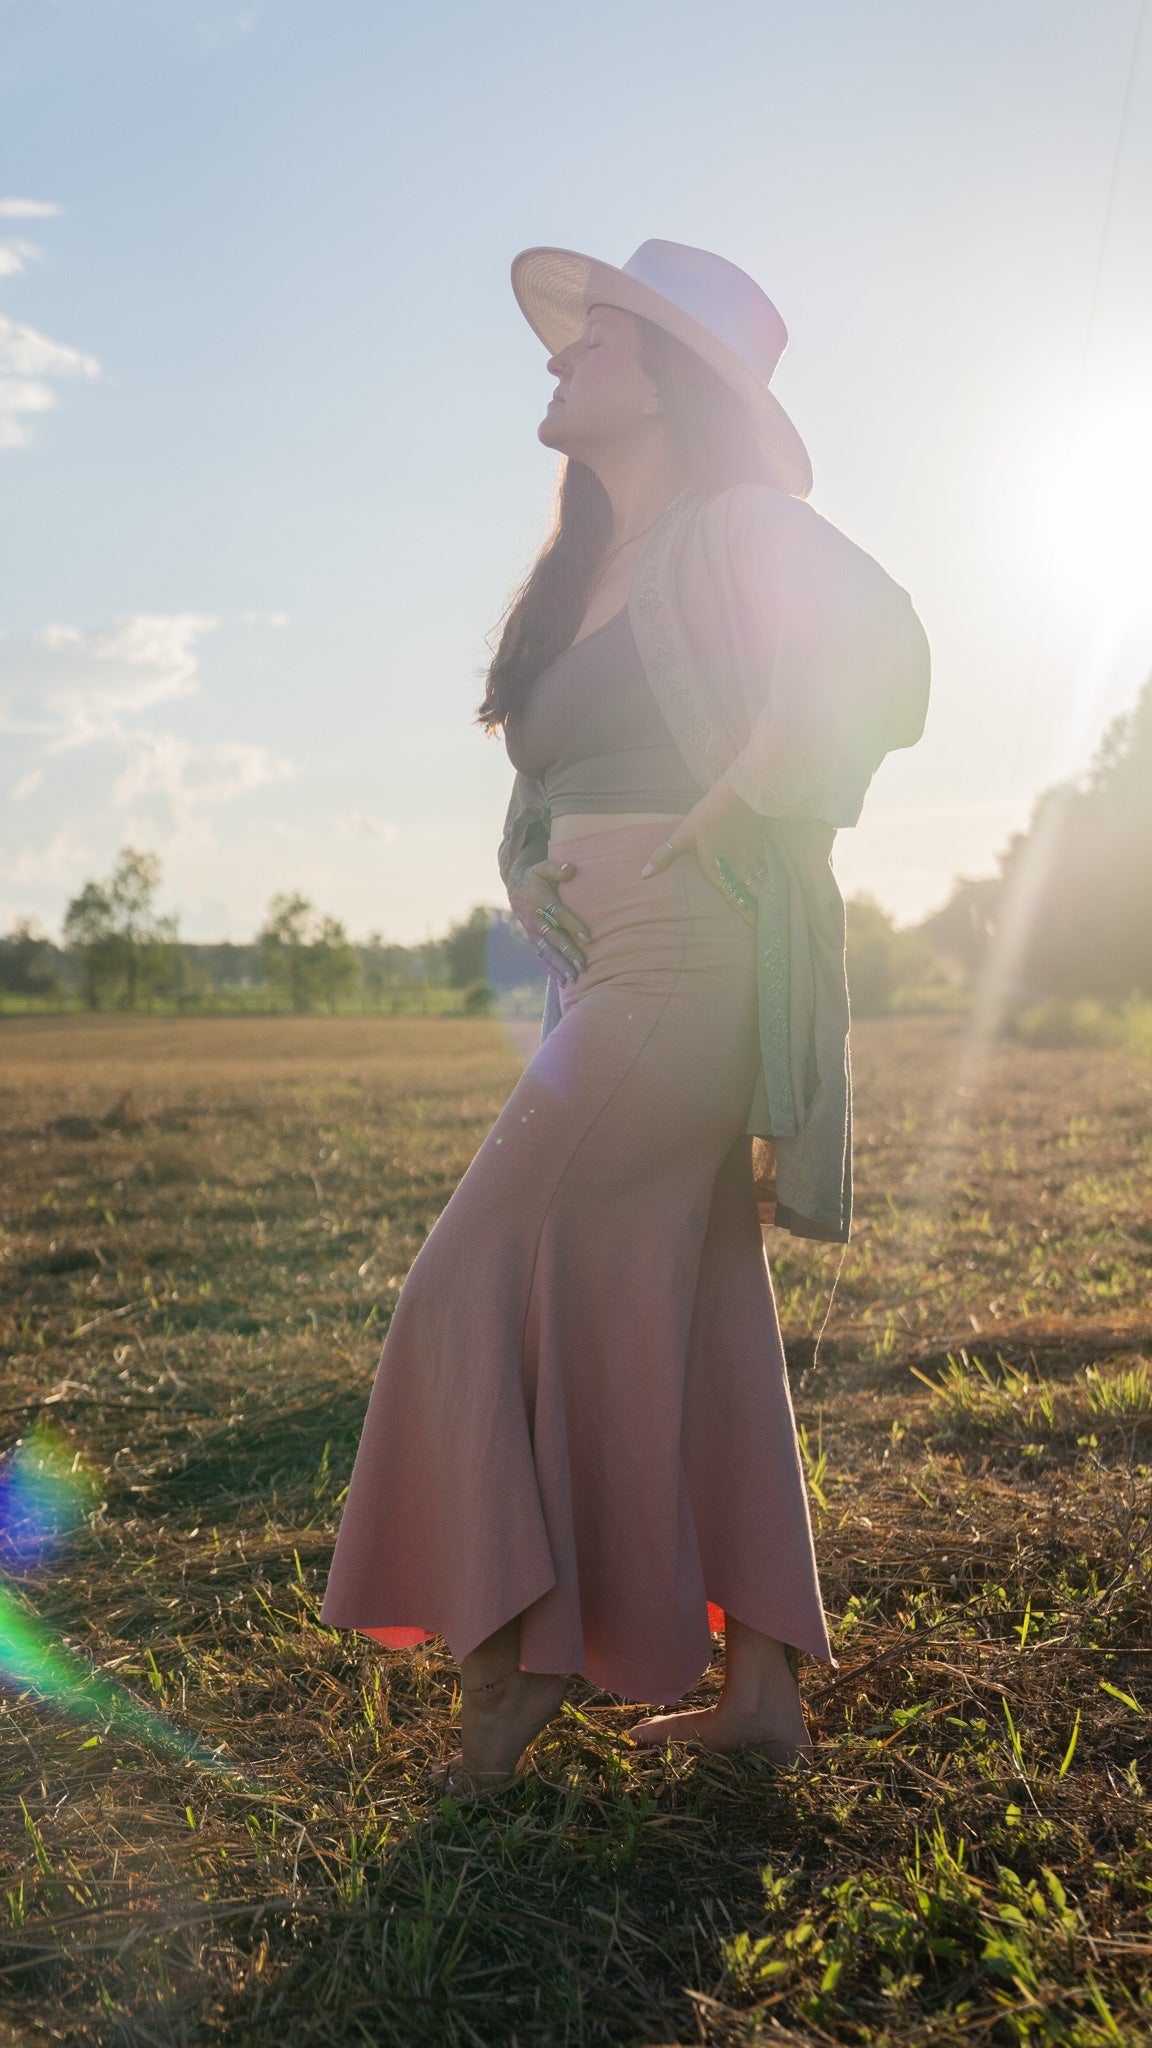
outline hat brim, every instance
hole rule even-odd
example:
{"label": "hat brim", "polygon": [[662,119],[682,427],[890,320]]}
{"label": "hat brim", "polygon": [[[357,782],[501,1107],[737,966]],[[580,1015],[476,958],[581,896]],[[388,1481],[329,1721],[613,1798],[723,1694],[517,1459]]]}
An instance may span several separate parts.
{"label": "hat brim", "polygon": [[769,388],[718,338],[669,299],[619,269],[578,252],[552,247],[533,247],[520,252],[511,265],[512,289],[529,325],[553,355],[581,334],[590,304],[607,303],[653,321],[697,353],[745,403],[754,417],[757,437],[777,483],[790,495],[806,499],[812,487],[811,462],[794,424]]}

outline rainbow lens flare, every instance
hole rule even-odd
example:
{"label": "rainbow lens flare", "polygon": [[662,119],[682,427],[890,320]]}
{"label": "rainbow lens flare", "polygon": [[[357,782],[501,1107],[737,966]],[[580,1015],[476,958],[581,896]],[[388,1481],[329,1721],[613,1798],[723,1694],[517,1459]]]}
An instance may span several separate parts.
{"label": "rainbow lens flare", "polygon": [[33,1693],[69,1717],[98,1721],[121,1730],[164,1756],[233,1774],[223,1762],[114,1682],[95,1671],[81,1654],[67,1649],[47,1626],[31,1615],[10,1590],[0,1582],[0,1681],[16,1694]]}
{"label": "rainbow lens flare", "polygon": [[[71,1649],[30,1610],[15,1590],[0,1577],[0,1683],[16,1695],[33,1694],[71,1718],[101,1722],[137,1739],[162,1756],[236,1776],[235,1769],[170,1724],[160,1712],[146,1706],[113,1680],[101,1675],[80,1652]],[[12,1571],[28,1571],[51,1559],[90,1510],[97,1494],[96,1483],[75,1448],[49,1426],[40,1423],[0,1461],[0,1564]]]}
{"label": "rainbow lens flare", "polygon": [[83,1520],[93,1501],[96,1488],[79,1452],[45,1424],[37,1424],[0,1462],[0,1566],[21,1571],[36,1568],[54,1555],[74,1527]]}

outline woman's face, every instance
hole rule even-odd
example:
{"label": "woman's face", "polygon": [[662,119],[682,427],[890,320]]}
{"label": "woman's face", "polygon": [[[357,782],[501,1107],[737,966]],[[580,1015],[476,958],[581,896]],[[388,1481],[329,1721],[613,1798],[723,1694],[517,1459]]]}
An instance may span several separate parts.
{"label": "woman's face", "polygon": [[560,380],[538,429],[538,438],[546,445],[587,463],[596,450],[631,439],[650,430],[660,405],[656,388],[639,364],[639,329],[633,315],[616,307],[597,305],[590,308],[580,337],[549,358],[546,369]]}

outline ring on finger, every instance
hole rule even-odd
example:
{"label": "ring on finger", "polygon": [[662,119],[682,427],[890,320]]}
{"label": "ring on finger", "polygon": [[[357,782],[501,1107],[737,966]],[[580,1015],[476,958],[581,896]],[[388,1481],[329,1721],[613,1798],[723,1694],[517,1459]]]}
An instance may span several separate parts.
{"label": "ring on finger", "polygon": [[539,915],[552,931],[560,928],[559,919],[553,906],[549,905],[540,910]]}

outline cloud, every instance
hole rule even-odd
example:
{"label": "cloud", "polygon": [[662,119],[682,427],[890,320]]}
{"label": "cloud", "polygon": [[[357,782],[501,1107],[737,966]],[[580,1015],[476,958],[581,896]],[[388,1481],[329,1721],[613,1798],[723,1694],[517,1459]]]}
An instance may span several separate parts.
{"label": "cloud", "polygon": [[399,838],[399,828],[394,822],[377,818],[359,811],[353,811],[336,815],[332,826],[337,837],[345,839],[354,838],[378,839],[392,844]]}
{"label": "cloud", "polygon": [[129,741],[129,758],[112,790],[112,805],[127,808],[142,798],[159,798],[167,804],[176,823],[182,822],[193,808],[223,804],[272,782],[293,779],[294,765],[284,757],[275,757],[261,744],[221,743],[199,746],[171,733],[134,734]]}
{"label": "cloud", "polygon": [[[0,314],[0,450],[26,445],[31,439],[29,416],[54,409],[57,401],[52,381],[79,377],[91,380],[101,377],[102,367],[95,357],[68,344],[57,342],[30,326]],[[8,269],[24,267],[20,252],[31,252],[32,245],[19,242],[0,243],[0,276],[4,267],[3,251],[8,251]]]}
{"label": "cloud", "polygon": [[101,367],[95,358],[66,344],[56,342],[29,326],[0,315],[0,375],[64,377],[71,376],[100,377]]}
{"label": "cloud", "polygon": [[58,217],[63,209],[55,202],[11,197],[0,199],[0,219],[21,219]]}
{"label": "cloud", "polygon": [[22,239],[0,240],[0,278],[24,273],[30,262],[38,259],[41,253],[37,245]]}
{"label": "cloud", "polygon": [[23,742],[24,761],[12,765],[22,771],[12,790],[13,801],[34,796],[45,780],[46,764],[99,747],[103,756],[92,768],[86,763],[51,780],[45,794],[50,809],[70,783],[99,792],[93,814],[122,821],[139,810],[142,830],[180,830],[210,810],[296,775],[292,761],[261,744],[238,741],[199,742],[149,725],[148,713],[198,693],[200,643],[223,624],[215,615],[190,612],[130,614],[95,632],[58,621],[24,638],[0,639],[0,730]]}
{"label": "cloud", "polygon": [[25,421],[25,416],[49,411],[55,408],[56,398],[49,385],[28,380],[0,379],[0,451],[24,445],[32,438]]}
{"label": "cloud", "polygon": [[271,611],[253,610],[240,613],[240,622],[246,625],[263,626],[275,629],[284,629],[290,624],[290,615],[284,611]]}
{"label": "cloud", "polygon": [[25,843],[13,850],[0,846],[0,874],[15,906],[23,894],[42,897],[49,892],[72,894],[77,886],[77,878],[95,859],[94,849],[83,825],[77,820],[69,820],[46,841]]}
{"label": "cloud", "polygon": [[0,642],[0,728],[38,738],[49,755],[74,750],[104,739],[124,739],[123,719],[189,695],[198,688],[197,643],[221,623],[210,615],[189,612],[173,614],[140,613],[122,618],[102,632],[86,633],[71,625],[53,624],[26,639]]}

